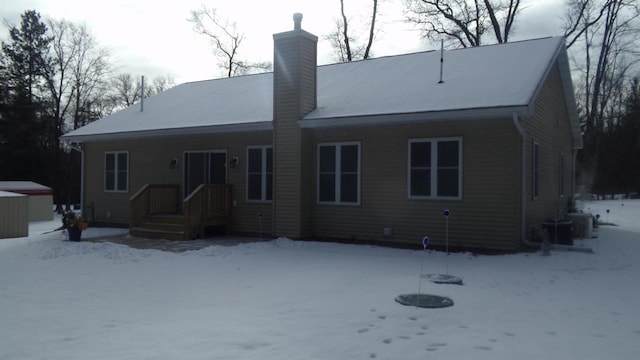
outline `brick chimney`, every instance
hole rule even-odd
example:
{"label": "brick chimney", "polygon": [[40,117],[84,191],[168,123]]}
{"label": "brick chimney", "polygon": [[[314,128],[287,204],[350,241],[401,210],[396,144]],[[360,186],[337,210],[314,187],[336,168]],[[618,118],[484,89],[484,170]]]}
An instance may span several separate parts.
{"label": "brick chimney", "polygon": [[301,129],[298,123],[304,116],[315,109],[317,105],[317,37],[301,29],[302,14],[297,13],[293,16],[294,30],[273,35],[274,40],[273,109],[274,186],[273,213],[273,223],[274,235],[295,238],[303,238],[312,236],[311,215],[313,200],[313,150],[311,130]]}

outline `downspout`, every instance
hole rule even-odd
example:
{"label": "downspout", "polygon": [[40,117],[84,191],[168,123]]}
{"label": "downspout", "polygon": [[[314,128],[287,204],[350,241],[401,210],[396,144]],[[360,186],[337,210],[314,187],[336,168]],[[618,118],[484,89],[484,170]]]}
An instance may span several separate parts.
{"label": "downspout", "polygon": [[521,139],[521,156],[520,165],[521,167],[520,172],[521,176],[520,203],[520,232],[521,242],[527,246],[538,247],[542,245],[532,243],[526,239],[526,148],[527,150],[526,134],[520,122],[519,117],[517,112],[513,112],[512,119]]}
{"label": "downspout", "polygon": [[80,190],[81,192],[80,197],[81,215],[86,219],[87,217],[85,213],[84,194],[84,184],[85,168],[84,170],[85,164],[85,154],[83,148],[82,143],[68,143],[68,146],[72,149],[80,152],[81,156],[81,169]]}

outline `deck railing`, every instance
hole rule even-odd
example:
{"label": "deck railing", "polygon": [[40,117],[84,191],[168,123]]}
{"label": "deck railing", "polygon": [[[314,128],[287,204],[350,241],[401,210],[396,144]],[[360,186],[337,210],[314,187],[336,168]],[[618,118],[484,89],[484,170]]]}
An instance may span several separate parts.
{"label": "deck railing", "polygon": [[139,224],[145,216],[155,214],[175,214],[180,212],[180,185],[156,184],[146,184],[135,194],[129,199],[130,213],[130,227],[134,227]]}
{"label": "deck railing", "polygon": [[205,226],[227,225],[227,232],[230,232],[232,200],[232,187],[228,184],[202,184],[181,202],[180,185],[152,184],[147,184],[129,199],[130,213],[130,228],[138,227],[147,216],[163,214],[184,214],[184,220],[183,230],[185,240],[204,236],[204,230]]}
{"label": "deck railing", "polygon": [[204,234],[204,227],[214,225],[227,225],[227,232],[229,232],[229,225],[231,220],[232,194],[230,184],[202,184],[187,197],[183,202],[183,209],[185,217],[184,228],[185,236],[196,237],[202,237]]}

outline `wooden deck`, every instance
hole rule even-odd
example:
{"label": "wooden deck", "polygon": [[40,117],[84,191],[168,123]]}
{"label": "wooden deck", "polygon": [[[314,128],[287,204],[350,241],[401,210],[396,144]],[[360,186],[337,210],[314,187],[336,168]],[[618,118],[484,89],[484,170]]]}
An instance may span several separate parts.
{"label": "wooden deck", "polygon": [[182,240],[189,240],[204,237],[205,227],[226,225],[226,233],[230,234],[232,199],[231,184],[202,184],[185,199],[180,201],[180,185],[154,184],[147,184],[141,189],[129,200],[130,208],[130,220],[129,231],[132,236],[153,239]]}

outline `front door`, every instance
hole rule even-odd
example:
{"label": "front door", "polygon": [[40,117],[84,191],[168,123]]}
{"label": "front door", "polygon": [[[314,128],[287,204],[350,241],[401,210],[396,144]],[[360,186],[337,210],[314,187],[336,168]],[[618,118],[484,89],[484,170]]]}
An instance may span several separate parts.
{"label": "front door", "polygon": [[199,151],[197,152],[185,152],[184,157],[184,187],[185,191],[184,198],[188,197],[200,184],[226,184],[226,151]]}

